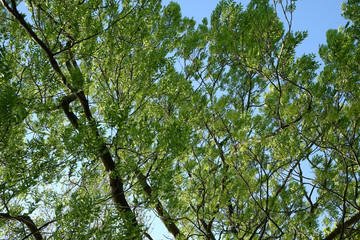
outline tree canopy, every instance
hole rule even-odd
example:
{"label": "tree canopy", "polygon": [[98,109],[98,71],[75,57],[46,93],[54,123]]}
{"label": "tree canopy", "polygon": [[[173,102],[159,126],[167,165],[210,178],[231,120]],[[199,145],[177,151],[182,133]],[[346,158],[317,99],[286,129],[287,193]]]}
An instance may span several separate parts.
{"label": "tree canopy", "polygon": [[296,48],[307,36],[307,32],[295,32],[291,29],[295,0],[252,0],[246,7],[231,0],[220,0],[210,19],[197,24],[192,18],[182,17],[179,4],[172,2],[164,7],[159,0],[0,0],[0,237],[11,239],[152,239],[149,216],[155,213],[174,239],[356,239],[360,237],[360,142],[360,107],[359,67],[360,5],[357,0],[348,0],[343,3],[343,15],[349,22],[342,28],[327,31],[327,42],[318,49],[324,65],[320,67],[313,53],[296,56]]}

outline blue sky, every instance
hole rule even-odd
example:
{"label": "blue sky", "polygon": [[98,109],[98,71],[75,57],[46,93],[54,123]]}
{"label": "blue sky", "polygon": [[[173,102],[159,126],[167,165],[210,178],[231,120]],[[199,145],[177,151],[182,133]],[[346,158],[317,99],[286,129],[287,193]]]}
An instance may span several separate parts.
{"label": "blue sky", "polygon": [[[298,49],[297,54],[301,55],[304,53],[317,53],[320,44],[326,43],[326,31],[329,29],[336,29],[341,25],[345,26],[346,22],[341,15],[341,5],[343,1],[337,0],[298,0],[296,4],[297,6],[295,13],[294,11],[293,26],[293,30],[299,30],[303,31],[307,30],[309,35],[308,37]],[[219,0],[172,0],[180,4],[183,16],[192,17],[198,22],[201,22],[204,17],[210,18],[212,12],[215,8]],[[248,0],[238,0],[235,2],[245,5],[250,1]],[[171,0],[163,0],[163,4],[168,4]]]}

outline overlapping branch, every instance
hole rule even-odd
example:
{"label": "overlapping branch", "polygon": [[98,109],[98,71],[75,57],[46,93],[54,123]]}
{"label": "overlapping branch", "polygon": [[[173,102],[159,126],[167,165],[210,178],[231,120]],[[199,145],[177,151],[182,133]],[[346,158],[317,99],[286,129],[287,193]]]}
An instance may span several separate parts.
{"label": "overlapping branch", "polygon": [[343,230],[348,228],[352,225],[358,222],[359,222],[360,218],[360,212],[359,212],[349,219],[342,224],[341,222],[328,236],[326,236],[324,240],[332,240],[339,236]]}
{"label": "overlapping branch", "polygon": [[120,176],[115,170],[115,163],[112,158],[106,145],[101,139],[98,131],[96,127],[95,120],[92,115],[90,109],[88,102],[83,91],[79,91],[69,84],[66,77],[60,68],[58,63],[54,57],[54,55],[49,48],[36,34],[25,20],[23,16],[17,11],[15,0],[11,0],[12,7],[9,6],[5,0],[0,0],[5,9],[10,12],[23,27],[35,42],[44,50],[51,65],[54,70],[60,78],[62,82],[72,94],[63,98],[60,106],[63,110],[68,119],[77,130],[79,126],[78,120],[75,114],[69,110],[69,104],[77,99],[80,101],[86,118],[89,122],[91,130],[97,136],[96,140],[101,142],[98,150],[100,158],[109,176],[109,181],[113,199],[118,209],[125,214],[126,218],[130,219],[134,228],[139,230],[139,227],[135,215],[132,211],[125,197],[123,186],[123,182]]}
{"label": "overlapping branch", "polygon": [[[27,236],[33,235],[36,240],[41,240],[43,239],[42,235],[39,230],[41,229],[39,228],[38,228],[34,222],[29,216],[23,215],[13,216],[7,213],[0,213],[0,218],[2,218],[10,220],[16,220],[26,225],[30,231],[31,233],[31,234]],[[45,225],[47,226],[49,223]],[[44,227],[43,225],[42,229]]]}
{"label": "overlapping branch", "polygon": [[[121,212],[125,213],[125,217],[131,220],[131,223],[134,229],[140,229],[135,215],[131,209],[126,199],[124,192],[123,180],[116,170],[115,162],[113,159],[107,146],[101,137],[98,131],[95,120],[90,110],[89,103],[84,92],[76,87],[71,85],[63,72],[54,56],[59,53],[53,53],[50,49],[36,34],[25,20],[23,16],[17,11],[15,1],[11,0],[11,7],[7,4],[6,0],[1,0],[2,5],[7,9],[23,27],[31,37],[44,51],[53,69],[59,77],[64,85],[70,92],[68,96],[63,97],[58,108],[63,110],[67,118],[74,128],[80,130],[79,118],[70,110],[70,104],[78,99],[82,107],[85,117],[89,124],[89,129],[96,137],[96,139],[99,143],[98,153],[100,158],[109,177],[109,183],[111,190],[113,200],[116,204],[116,206]],[[180,235],[180,231],[173,221],[172,221],[164,207],[158,199],[157,201],[155,209],[170,233],[171,233],[176,237]],[[147,183],[144,175],[140,174],[139,179],[146,194],[150,197],[153,195],[152,190],[148,183]],[[75,61],[67,63],[67,67],[70,72],[73,69],[80,71]],[[63,50],[66,51],[70,51],[69,46]]]}

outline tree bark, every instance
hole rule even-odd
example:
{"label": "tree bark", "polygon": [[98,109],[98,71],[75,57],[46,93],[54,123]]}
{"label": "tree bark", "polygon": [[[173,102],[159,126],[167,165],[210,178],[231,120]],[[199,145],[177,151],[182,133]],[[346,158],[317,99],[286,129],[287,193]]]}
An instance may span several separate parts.
{"label": "tree bark", "polygon": [[88,102],[83,91],[80,91],[69,84],[66,77],[60,68],[58,63],[54,57],[54,55],[50,49],[36,34],[25,20],[23,16],[17,11],[15,0],[11,0],[12,7],[9,6],[5,0],[1,0],[2,4],[9,13],[14,16],[16,20],[20,23],[34,41],[44,50],[51,65],[56,74],[58,75],[62,82],[72,94],[63,98],[62,102],[60,106],[63,110],[71,124],[77,129],[79,128],[78,120],[75,114],[69,110],[69,104],[75,100],[74,95],[79,100],[82,106],[85,116],[89,123],[91,130],[96,136],[96,141],[98,141],[100,146],[98,150],[100,160],[104,166],[105,170],[108,174],[112,197],[117,209],[124,214],[125,219],[130,219],[132,227],[136,229],[140,232],[140,228],[137,222],[135,214],[132,211],[127,201],[124,193],[122,180],[115,168],[115,164],[106,145],[101,138],[96,126],[95,120],[91,113]]}
{"label": "tree bark", "polygon": [[[180,235],[180,231],[176,225],[171,219],[169,214],[166,210],[161,203],[159,199],[156,198],[155,201],[156,202],[155,209],[161,220],[164,224],[168,231],[176,238]],[[144,191],[147,195],[148,197],[152,198],[153,194],[152,189],[148,183],[147,184],[146,178],[140,171],[138,174],[138,179]]]}
{"label": "tree bark", "polygon": [[[123,188],[123,182],[121,178],[116,170],[116,166],[113,160],[108,148],[104,142],[101,142],[98,151],[100,160],[101,160],[106,172],[108,173],[109,181],[112,197],[117,209],[121,212],[125,213],[127,218],[129,218],[134,228],[140,230],[139,226],[137,222],[135,214],[132,211],[126,199]],[[82,105],[84,109],[85,115],[90,123],[90,127],[93,132],[96,136],[96,140],[100,142],[101,140],[99,133],[96,128],[95,120],[92,116],[89,107],[88,102],[82,90],[80,93],[73,95],[63,97],[60,107],[64,110],[64,112],[68,119],[75,129],[79,129],[78,119],[74,113],[69,110],[69,104],[77,99],[81,99]],[[77,98],[73,97],[77,95]]]}
{"label": "tree bark", "polygon": [[26,225],[36,240],[42,240],[43,238],[39,230],[36,225],[33,221],[29,216],[22,215],[16,216],[11,216],[10,214],[6,213],[0,213],[0,218],[3,218],[11,220],[16,220]]}
{"label": "tree bark", "polygon": [[352,217],[346,221],[345,220],[344,224],[340,224],[323,240],[331,240],[336,238],[342,231],[342,230],[347,228],[356,223],[360,220],[360,212],[359,212]]}

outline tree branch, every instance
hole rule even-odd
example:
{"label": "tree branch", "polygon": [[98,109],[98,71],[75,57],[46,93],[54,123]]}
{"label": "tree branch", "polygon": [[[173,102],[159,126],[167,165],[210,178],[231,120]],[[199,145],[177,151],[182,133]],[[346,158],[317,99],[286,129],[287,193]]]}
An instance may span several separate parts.
{"label": "tree branch", "polygon": [[[38,228],[38,232],[39,231],[44,228],[48,226],[50,224],[56,221],[57,220],[54,220],[50,221],[46,223],[40,227]],[[21,239],[24,240],[28,238],[33,234],[31,233],[27,235],[23,238]]]}
{"label": "tree branch", "polygon": [[101,138],[97,128],[96,127],[96,123],[91,113],[88,101],[83,91],[79,91],[69,84],[66,77],[61,70],[51,50],[36,34],[25,20],[23,16],[17,11],[15,0],[11,0],[12,8],[7,4],[6,0],[0,0],[2,4],[8,12],[14,16],[16,20],[20,23],[34,41],[44,50],[53,69],[58,75],[63,83],[73,94],[63,98],[61,106],[72,125],[78,130],[79,127],[76,115],[69,110],[69,104],[75,100],[74,95],[80,101],[86,118],[89,122],[91,130],[96,136],[96,141],[99,141],[100,145],[98,152],[101,160],[109,177],[109,182],[113,199],[116,206],[124,215],[125,219],[130,219],[132,227],[139,230],[140,228],[137,222],[135,214],[132,211],[125,197],[122,180],[115,168],[115,163],[106,145]]}
{"label": "tree branch", "polygon": [[67,83],[67,80],[65,76],[62,72],[57,62],[54,57],[54,55],[51,51],[49,47],[42,41],[32,29],[30,25],[26,22],[24,18],[18,11],[16,7],[16,4],[14,0],[10,1],[12,2],[12,8],[9,6],[5,0],[1,0],[1,2],[4,7],[10,14],[14,16],[16,20],[20,23],[30,36],[45,52],[48,58],[51,65],[60,78],[63,84],[69,89],[73,92],[76,90],[72,88],[72,86]]}
{"label": "tree branch", "polygon": [[343,223],[345,224],[340,224],[323,240],[331,240],[336,238],[342,231],[342,230],[347,228],[352,225],[356,223],[360,220],[360,212],[359,212],[356,214],[348,220]]}
{"label": "tree branch", "polygon": [[36,240],[42,240],[43,238],[36,225],[30,217],[25,215],[13,216],[7,213],[0,213],[0,218],[3,218],[11,220],[16,220],[26,225],[30,231],[32,233],[29,235],[33,235]]}
{"label": "tree branch", "polygon": [[70,103],[76,100],[77,99],[75,95],[73,94],[63,97],[62,101],[59,107],[57,108],[62,108],[65,114],[70,122],[74,127],[76,129],[78,129],[79,125],[78,124],[78,119],[74,113],[70,111],[70,106],[69,108]]}
{"label": "tree branch", "polygon": [[[164,224],[167,229],[175,238],[179,236],[180,235],[180,231],[176,225],[172,220],[169,214],[161,203],[159,199],[155,198],[155,209],[161,220]],[[143,188],[144,192],[146,193],[148,197],[153,198],[153,194],[152,189],[148,183],[147,184],[146,177],[140,172],[138,172],[138,179]]]}
{"label": "tree branch", "polygon": [[150,240],[154,240],[153,239],[149,234],[145,232],[144,235],[146,237]]}
{"label": "tree branch", "polygon": [[[115,163],[113,160],[108,148],[104,142],[101,142],[98,151],[99,157],[102,162],[106,172],[108,173],[110,186],[113,200],[120,212],[125,213],[126,217],[129,218],[133,227],[139,229],[135,214],[132,211],[125,197],[123,183],[122,179],[117,172]],[[83,107],[85,115],[88,120],[90,124],[90,129],[95,135],[97,141],[102,141],[99,133],[96,127],[95,120],[92,116],[87,100],[83,91],[78,92],[80,93],[76,93],[63,97],[62,101],[59,107],[63,109],[68,119],[75,129],[79,129],[78,119],[74,113],[69,110],[69,104],[77,99],[79,99]]]}

